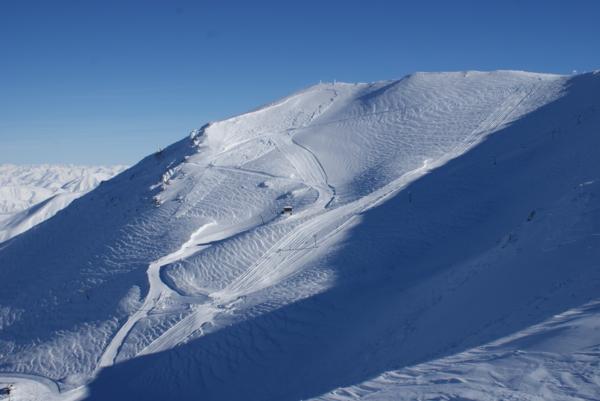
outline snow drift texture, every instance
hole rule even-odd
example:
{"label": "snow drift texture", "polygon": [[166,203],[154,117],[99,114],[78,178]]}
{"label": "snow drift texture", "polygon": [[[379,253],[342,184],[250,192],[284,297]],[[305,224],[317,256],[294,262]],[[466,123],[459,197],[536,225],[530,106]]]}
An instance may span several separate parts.
{"label": "snow drift texture", "polygon": [[[597,360],[600,355],[598,292],[600,285],[600,210],[598,206],[600,159],[600,74],[567,77],[517,72],[414,74],[401,80],[366,84],[320,84],[250,113],[208,125],[98,187],[32,231],[6,242],[0,250],[1,276],[10,282],[0,294],[0,370],[19,378],[17,392],[39,399],[86,397],[91,400],[185,400],[416,399],[564,399],[600,397]],[[285,205],[295,208],[291,217],[279,214]]]}

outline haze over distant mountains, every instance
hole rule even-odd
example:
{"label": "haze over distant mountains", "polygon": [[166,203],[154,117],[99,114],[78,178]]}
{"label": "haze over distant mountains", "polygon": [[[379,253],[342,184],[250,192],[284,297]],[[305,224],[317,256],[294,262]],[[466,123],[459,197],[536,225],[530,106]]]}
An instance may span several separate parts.
{"label": "haze over distant mountains", "polygon": [[102,181],[109,179],[126,168],[125,166],[86,166],[64,165],[22,165],[0,164],[0,242],[8,239],[25,231],[52,216],[65,207],[73,200],[94,188]]}

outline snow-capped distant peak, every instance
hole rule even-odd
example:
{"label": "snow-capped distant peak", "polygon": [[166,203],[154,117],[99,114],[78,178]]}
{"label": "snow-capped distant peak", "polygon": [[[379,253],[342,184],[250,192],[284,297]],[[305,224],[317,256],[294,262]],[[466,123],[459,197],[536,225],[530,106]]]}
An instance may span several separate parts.
{"label": "snow-capped distant peak", "polygon": [[92,166],[62,165],[26,165],[0,164],[0,242],[19,234],[49,218],[65,207],[74,199],[84,194],[94,188],[101,182],[109,179],[126,168],[125,166]]}

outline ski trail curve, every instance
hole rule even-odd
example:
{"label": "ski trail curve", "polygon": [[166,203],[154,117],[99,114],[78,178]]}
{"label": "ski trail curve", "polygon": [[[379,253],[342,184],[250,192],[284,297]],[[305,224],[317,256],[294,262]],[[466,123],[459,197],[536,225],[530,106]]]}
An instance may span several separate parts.
{"label": "ski trail curve", "polygon": [[132,314],[114,336],[109,344],[105,349],[98,363],[98,368],[103,368],[114,364],[123,343],[135,324],[141,319],[147,317],[150,311],[154,309],[157,303],[162,296],[176,293],[161,280],[160,275],[160,268],[177,260],[183,259],[198,251],[197,244],[205,231],[216,224],[212,222],[204,225],[191,235],[190,239],[185,243],[176,251],[150,263],[147,274],[149,285],[149,290],[142,306],[136,312]]}
{"label": "ski trail curve", "polygon": [[[213,301],[196,306],[194,311],[182,319],[140,351],[140,355],[158,352],[174,346],[183,341],[196,331],[201,331],[203,326],[212,321],[216,315],[232,307],[233,303],[249,288],[263,288],[273,281],[261,277],[274,270],[272,261],[280,249],[286,247],[300,247],[304,242],[304,233],[316,229],[321,222],[311,219],[301,226],[306,226],[302,231],[285,236],[268,249],[263,256],[223,290],[207,295]],[[321,163],[313,152],[295,142],[288,131],[284,134],[274,135],[271,138],[278,149],[294,167],[304,184],[317,190],[319,195],[317,200],[308,211],[310,215],[321,212],[330,204],[334,196],[334,191],[327,181],[327,176]],[[302,255],[293,253],[280,259],[287,264],[299,261]],[[276,274],[272,274],[271,278],[276,280],[285,277],[291,269],[282,270]]]}
{"label": "ski trail curve", "polygon": [[[213,295],[214,298],[229,301],[262,289],[287,277],[294,273],[299,261],[314,250],[316,239],[322,244],[340,231],[361,213],[378,205],[398,192],[411,182],[452,158],[464,152],[475,143],[478,138],[487,133],[494,131],[513,114],[524,101],[535,92],[536,86],[526,91],[520,88],[510,95],[483,120],[460,144],[447,154],[433,161],[425,160],[422,166],[406,173],[397,179],[359,199],[331,210],[319,210],[306,221],[278,241],[257,261],[228,286]],[[278,141],[277,145],[283,152],[306,182],[328,194],[332,199],[333,193],[323,188],[327,185],[327,175],[315,154],[305,147],[300,145],[290,137],[283,137],[287,142]],[[298,148],[304,150],[304,154],[297,152]],[[296,144],[296,151],[290,146]]]}
{"label": "ski trail curve", "polygon": [[[206,324],[212,323],[217,315],[234,308],[237,302],[247,295],[261,290],[282,281],[294,274],[315,249],[326,244],[364,212],[380,204],[432,169],[465,152],[487,134],[494,131],[510,118],[524,101],[535,92],[536,86],[526,90],[519,88],[509,95],[489,114],[457,145],[444,155],[435,160],[425,160],[422,165],[363,197],[335,208],[328,208],[335,196],[335,189],[329,185],[327,175],[317,156],[310,150],[293,139],[292,130],[271,137],[275,145],[293,166],[304,183],[318,191],[318,199],[301,217],[307,219],[276,242],[260,257],[226,287],[208,295],[208,302],[192,306],[192,312],[179,321],[141,350],[138,355],[153,353],[171,348],[183,342],[195,333],[202,332]],[[135,323],[147,315],[149,310],[154,307],[159,296],[166,292],[173,292],[160,279],[160,268],[169,263],[184,258],[197,251],[198,238],[202,236],[203,226],[179,250],[152,263],[147,271],[151,288],[142,308],[132,315],[113,339],[102,356],[100,367],[108,366],[114,363],[120,346]],[[256,174],[261,172],[248,172]]]}
{"label": "ski trail curve", "polygon": [[297,172],[304,184],[315,189],[318,193],[318,198],[316,203],[311,209],[320,210],[330,203],[335,194],[333,187],[329,186],[327,175],[321,163],[315,155],[315,154],[303,146],[294,141],[292,136],[289,132],[284,135],[273,136],[273,141],[276,147],[287,159]]}

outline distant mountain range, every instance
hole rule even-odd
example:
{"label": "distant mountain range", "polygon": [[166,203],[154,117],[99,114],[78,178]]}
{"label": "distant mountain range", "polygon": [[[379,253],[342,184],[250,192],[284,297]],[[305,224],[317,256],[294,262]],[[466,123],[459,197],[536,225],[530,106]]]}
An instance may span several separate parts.
{"label": "distant mountain range", "polygon": [[0,242],[8,239],[25,231],[52,216],[65,207],[74,199],[93,189],[101,182],[109,179],[126,168],[125,166],[87,166],[65,165],[22,165],[0,164]]}

